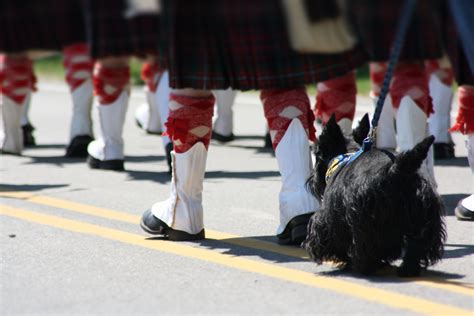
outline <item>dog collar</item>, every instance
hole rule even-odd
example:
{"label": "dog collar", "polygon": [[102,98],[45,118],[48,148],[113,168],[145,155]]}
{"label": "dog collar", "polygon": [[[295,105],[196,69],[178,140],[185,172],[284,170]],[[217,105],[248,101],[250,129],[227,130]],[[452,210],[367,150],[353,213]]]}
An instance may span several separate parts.
{"label": "dog collar", "polygon": [[371,149],[373,143],[371,139],[366,138],[363,143],[362,147],[356,152],[352,153],[348,153],[337,156],[330,161],[328,165],[328,169],[325,176],[326,183],[328,183],[329,179],[335,174],[339,172],[342,168],[348,165],[358,158],[362,153]]}

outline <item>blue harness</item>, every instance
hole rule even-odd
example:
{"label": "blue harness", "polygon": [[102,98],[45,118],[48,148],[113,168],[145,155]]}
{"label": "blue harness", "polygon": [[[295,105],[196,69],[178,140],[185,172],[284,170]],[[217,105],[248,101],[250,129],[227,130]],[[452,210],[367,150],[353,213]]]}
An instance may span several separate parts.
{"label": "blue harness", "polygon": [[339,173],[342,169],[344,167],[348,165],[357,159],[362,153],[367,151],[371,149],[373,142],[372,138],[366,138],[363,143],[362,147],[357,151],[353,153],[342,154],[337,156],[330,161],[328,165],[328,169],[325,176],[326,183],[328,183],[329,179],[335,174]]}

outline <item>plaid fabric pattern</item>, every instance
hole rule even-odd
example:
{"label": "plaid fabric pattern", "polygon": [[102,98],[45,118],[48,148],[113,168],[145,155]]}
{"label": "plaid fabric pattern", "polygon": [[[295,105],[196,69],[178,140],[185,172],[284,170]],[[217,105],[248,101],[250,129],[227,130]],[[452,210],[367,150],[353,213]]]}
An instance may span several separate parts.
{"label": "plaid fabric pattern", "polygon": [[50,50],[61,50],[63,46],[78,42],[84,42],[85,38],[84,19],[80,5],[79,0],[0,0],[0,52],[11,53],[20,52],[33,49]]}
{"label": "plaid fabric pattern", "polygon": [[[458,85],[474,85],[474,73],[472,72],[467,59],[458,33],[455,24],[451,15],[449,14],[445,14],[443,23],[444,29],[444,40],[446,51],[453,69],[455,78]],[[449,13],[448,8],[446,7],[444,12]]]}
{"label": "plaid fabric pattern", "polygon": [[[371,61],[384,61],[388,60],[391,46],[395,35],[403,2],[399,0],[349,0],[349,11],[352,15],[353,24],[356,31],[370,57]],[[408,30],[400,57],[400,61],[409,61],[441,58],[443,49],[442,44],[441,22],[438,0],[419,0],[413,16],[411,24]]]}
{"label": "plaid fabric pattern", "polygon": [[300,87],[306,84],[315,83],[345,74],[363,63],[367,57],[360,47],[346,53],[321,55],[313,54],[298,54],[290,48],[280,2],[272,0],[247,0],[233,1],[211,0],[170,0],[165,2],[163,19],[169,38],[169,57],[170,84],[173,88],[224,89],[231,87],[236,90],[265,89],[282,89]]}
{"label": "plaid fabric pattern", "polygon": [[125,18],[124,13],[126,9],[125,0],[85,0],[85,12],[87,19],[88,35],[88,40],[91,47],[91,53],[94,58],[101,58],[113,56],[127,56],[134,55],[138,57],[144,57],[148,55],[157,55],[160,41],[160,23],[158,15],[145,15],[129,19]]}

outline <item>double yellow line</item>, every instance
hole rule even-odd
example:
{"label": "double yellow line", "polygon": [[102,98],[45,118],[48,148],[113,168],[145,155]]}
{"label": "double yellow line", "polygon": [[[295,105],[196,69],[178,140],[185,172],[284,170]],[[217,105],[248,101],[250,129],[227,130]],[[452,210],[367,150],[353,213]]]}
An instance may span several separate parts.
{"label": "double yellow line", "polygon": [[[133,234],[92,224],[66,219],[60,217],[42,214],[0,204],[0,214],[6,216],[71,231],[100,237],[111,240],[152,249],[209,262],[278,279],[323,289],[400,309],[404,309],[419,313],[434,315],[472,315],[473,311],[465,310],[457,307],[441,304],[426,300],[354,283],[334,278],[320,276],[310,273],[238,257],[177,243],[159,240],[148,240],[141,235]],[[137,224],[140,217],[111,210],[45,196],[34,195],[26,192],[0,192],[0,196],[25,200],[34,203],[72,211],[84,214],[130,223]],[[238,236],[212,231],[206,231],[208,238],[251,248],[263,250],[300,258],[305,256],[300,249],[279,246],[272,243],[242,238]],[[425,279],[412,281],[417,284],[430,286],[474,297],[474,291],[470,286],[452,283],[446,283]]]}

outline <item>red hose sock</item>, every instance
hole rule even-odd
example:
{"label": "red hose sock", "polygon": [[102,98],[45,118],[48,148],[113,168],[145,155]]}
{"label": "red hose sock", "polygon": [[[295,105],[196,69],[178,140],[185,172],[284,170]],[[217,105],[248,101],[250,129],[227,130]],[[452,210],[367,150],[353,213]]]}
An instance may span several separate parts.
{"label": "red hose sock", "polygon": [[296,89],[287,90],[281,89],[269,89],[261,91],[260,96],[264,109],[264,113],[268,123],[273,146],[275,150],[283,137],[292,120],[296,118],[300,120],[310,140],[315,142],[316,138],[314,123],[314,116],[310,106],[310,102],[305,88],[300,88]]}
{"label": "red hose sock", "polygon": [[67,46],[63,49],[63,53],[64,57],[63,63],[66,73],[66,80],[69,86],[71,91],[73,91],[78,87],[85,81],[92,78],[92,72],[94,63],[92,59],[89,54],[89,48],[87,44],[83,43],[78,43],[71,45]]}
{"label": "red hose sock", "polygon": [[159,68],[157,64],[153,62],[146,62],[142,64],[141,73],[141,79],[146,83],[147,87],[150,92],[156,92],[157,87],[162,75],[163,71]]}
{"label": "red hose sock", "polygon": [[449,131],[458,131],[464,134],[469,134],[474,133],[474,86],[463,85],[458,88],[458,98],[459,108],[458,113],[455,125]]}
{"label": "red hose sock", "polygon": [[444,63],[443,64],[443,60],[426,60],[425,63],[426,73],[429,79],[431,77],[430,76],[434,74],[438,76],[438,77],[442,83],[448,86],[452,86],[454,79],[454,74],[452,68]]}
{"label": "red hose sock", "polygon": [[409,96],[420,108],[428,117],[430,113],[433,113],[433,107],[431,98],[429,93],[428,80],[423,64],[402,64],[395,69],[392,84],[390,89],[394,108],[398,110],[401,100],[404,96]]}
{"label": "red hose sock", "polygon": [[100,105],[108,105],[114,102],[120,95],[123,91],[127,89],[129,85],[130,75],[130,70],[129,66],[117,67],[109,67],[98,64],[95,68],[93,78],[94,90],[94,94],[98,96]]}
{"label": "red hose sock", "polygon": [[36,78],[33,72],[32,61],[27,57],[13,58],[6,55],[0,55],[0,93],[8,97],[19,105],[23,105],[23,104],[29,93],[35,89]]}
{"label": "red hose sock", "polygon": [[206,97],[194,97],[179,95],[171,93],[169,107],[170,108],[169,115],[166,125],[166,131],[165,135],[168,135],[173,142],[175,153],[183,153],[189,150],[195,143],[202,142],[207,149],[210,141],[212,129],[212,119],[215,100],[213,95]]}
{"label": "red hose sock", "polygon": [[369,65],[369,69],[371,84],[371,91],[370,93],[372,97],[377,97],[381,94],[380,93],[383,83],[384,77],[388,66],[386,62],[371,62]]}
{"label": "red hose sock", "polygon": [[355,72],[350,72],[343,76],[333,79],[318,83],[317,85],[316,112],[316,117],[321,119],[324,125],[329,120],[332,114],[335,114],[337,122],[345,117],[351,121],[354,119],[355,112],[356,96],[357,92]]}

